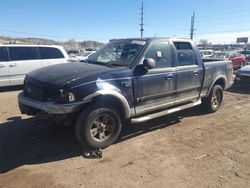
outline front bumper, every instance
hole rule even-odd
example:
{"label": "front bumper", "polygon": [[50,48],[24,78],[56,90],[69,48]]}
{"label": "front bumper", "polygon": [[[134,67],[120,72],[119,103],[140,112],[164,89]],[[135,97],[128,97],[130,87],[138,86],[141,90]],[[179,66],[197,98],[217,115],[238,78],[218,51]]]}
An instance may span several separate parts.
{"label": "front bumper", "polygon": [[[18,99],[19,107],[22,113],[30,115],[31,114],[30,109],[33,109],[33,111],[41,111],[45,112],[49,114],[66,114],[76,112],[86,103],[90,101],[83,101],[65,104],[56,104],[53,102],[43,102],[31,99],[24,96],[23,92],[21,92],[20,94],[19,92]],[[29,110],[26,109],[30,108],[29,109]]]}

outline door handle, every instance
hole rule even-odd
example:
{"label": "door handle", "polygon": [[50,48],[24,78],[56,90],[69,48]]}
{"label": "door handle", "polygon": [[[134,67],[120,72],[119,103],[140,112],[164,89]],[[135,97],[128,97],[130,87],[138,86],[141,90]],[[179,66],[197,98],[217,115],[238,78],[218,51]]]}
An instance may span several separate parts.
{"label": "door handle", "polygon": [[194,76],[198,76],[199,74],[199,72],[198,71],[194,71],[193,74]]}
{"label": "door handle", "polygon": [[14,67],[18,66],[14,63],[15,64],[9,64],[9,67]]}
{"label": "door handle", "polygon": [[169,74],[167,75],[166,75],[165,79],[168,80],[172,80],[173,78],[173,74]]}
{"label": "door handle", "polygon": [[0,68],[2,68],[6,67],[6,65],[0,64]]}

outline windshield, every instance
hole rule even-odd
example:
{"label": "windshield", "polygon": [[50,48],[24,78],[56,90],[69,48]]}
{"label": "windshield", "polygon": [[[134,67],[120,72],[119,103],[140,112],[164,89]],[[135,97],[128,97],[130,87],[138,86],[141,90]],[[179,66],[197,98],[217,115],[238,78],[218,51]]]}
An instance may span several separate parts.
{"label": "windshield", "polygon": [[111,42],[109,43],[90,57],[88,60],[89,63],[97,64],[101,64],[109,66],[129,66],[133,61],[139,53],[145,44],[147,42],[141,41],[138,42],[134,41],[114,41],[116,42]]}

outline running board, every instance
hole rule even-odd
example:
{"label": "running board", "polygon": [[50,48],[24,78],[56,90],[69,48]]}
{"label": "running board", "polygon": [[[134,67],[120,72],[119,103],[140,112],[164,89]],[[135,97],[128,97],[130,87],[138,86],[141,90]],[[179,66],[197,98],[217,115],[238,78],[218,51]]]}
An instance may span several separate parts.
{"label": "running board", "polygon": [[194,107],[195,106],[197,106],[201,104],[201,100],[199,100],[193,103],[188,104],[180,106],[174,108],[159,112],[145,116],[137,118],[135,118],[131,119],[131,123],[139,123],[154,119],[162,116],[170,114],[183,110]]}

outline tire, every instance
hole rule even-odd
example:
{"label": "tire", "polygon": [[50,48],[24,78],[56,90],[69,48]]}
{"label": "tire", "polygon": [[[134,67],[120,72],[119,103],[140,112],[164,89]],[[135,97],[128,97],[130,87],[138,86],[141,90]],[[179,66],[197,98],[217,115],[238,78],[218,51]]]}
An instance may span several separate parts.
{"label": "tire", "polygon": [[103,104],[105,105],[97,104],[97,103],[90,106],[85,110],[81,112],[76,123],[75,129],[75,133],[78,140],[85,148],[90,149],[100,149],[105,148],[114,143],[119,136],[121,131],[122,125],[119,111],[115,108],[112,106]]}
{"label": "tire", "polygon": [[220,107],[222,103],[223,99],[223,88],[219,85],[214,85],[208,97],[203,99],[203,106],[206,111],[210,113],[216,112]]}

